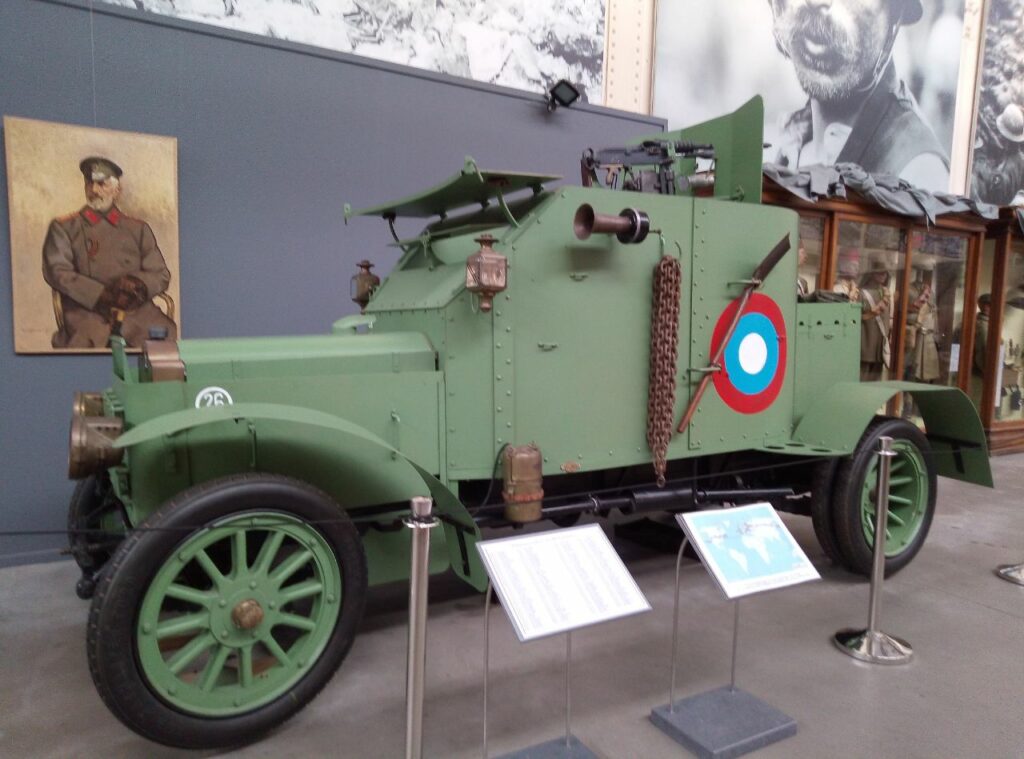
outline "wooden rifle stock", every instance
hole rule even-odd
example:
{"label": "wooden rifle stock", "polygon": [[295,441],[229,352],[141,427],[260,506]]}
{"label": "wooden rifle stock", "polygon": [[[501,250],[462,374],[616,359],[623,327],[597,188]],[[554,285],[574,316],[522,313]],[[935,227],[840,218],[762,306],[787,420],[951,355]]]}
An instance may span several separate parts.
{"label": "wooden rifle stock", "polygon": [[676,432],[681,433],[689,426],[705,391],[714,374],[722,370],[721,357],[735,330],[752,293],[759,287],[791,247],[790,237],[788,233],[784,238],[779,241],[757,267],[751,279],[737,300],[739,304],[729,326],[704,373],[677,428]]}

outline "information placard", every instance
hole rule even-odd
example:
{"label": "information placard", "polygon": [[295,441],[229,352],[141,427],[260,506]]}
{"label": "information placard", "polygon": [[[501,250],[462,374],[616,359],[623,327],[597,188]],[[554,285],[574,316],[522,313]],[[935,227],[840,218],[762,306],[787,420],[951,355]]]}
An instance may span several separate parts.
{"label": "information placard", "polygon": [[741,507],[677,514],[676,519],[699,554],[702,561],[727,597],[731,599],[821,578],[770,503],[759,503]]}
{"label": "information placard", "polygon": [[523,642],[651,610],[649,604],[598,524],[479,542],[477,546],[493,585],[520,641]]}

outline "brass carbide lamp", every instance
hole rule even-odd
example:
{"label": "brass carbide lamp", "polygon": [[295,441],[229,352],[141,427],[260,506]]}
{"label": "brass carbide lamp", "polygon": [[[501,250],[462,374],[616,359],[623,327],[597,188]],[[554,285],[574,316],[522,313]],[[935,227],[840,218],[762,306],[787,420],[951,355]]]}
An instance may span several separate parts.
{"label": "brass carbide lamp", "polygon": [[371,295],[380,283],[380,278],[369,270],[375,265],[367,260],[363,260],[357,263],[358,273],[352,276],[350,283],[350,292],[352,300],[358,304],[361,310],[365,310]]}
{"label": "brass carbide lamp", "polygon": [[480,297],[480,310],[487,313],[491,310],[493,296],[505,290],[507,282],[507,260],[505,256],[493,250],[492,245],[497,240],[488,233],[474,240],[482,247],[468,258],[466,264],[466,289]]}

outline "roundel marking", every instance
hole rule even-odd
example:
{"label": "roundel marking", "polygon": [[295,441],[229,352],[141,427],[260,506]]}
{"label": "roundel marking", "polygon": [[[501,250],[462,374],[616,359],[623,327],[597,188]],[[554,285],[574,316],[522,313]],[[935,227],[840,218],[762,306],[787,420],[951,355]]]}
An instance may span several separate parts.
{"label": "roundel marking", "polygon": [[[722,370],[712,376],[717,393],[729,407],[741,413],[751,414],[766,410],[778,396],[785,377],[786,355],[786,338],[785,321],[777,304],[768,296],[756,293],[751,296],[723,353]],[[738,308],[738,301],[734,301],[721,314],[714,328],[711,344],[711,354],[716,352]]]}

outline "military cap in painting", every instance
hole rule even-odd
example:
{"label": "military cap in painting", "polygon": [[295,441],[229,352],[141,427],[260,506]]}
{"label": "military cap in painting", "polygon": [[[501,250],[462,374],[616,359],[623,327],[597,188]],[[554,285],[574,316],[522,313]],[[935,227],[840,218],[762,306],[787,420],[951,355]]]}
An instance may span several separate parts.
{"label": "military cap in painting", "polygon": [[122,176],[122,169],[115,163],[109,159],[102,157],[92,156],[86,158],[80,162],[79,167],[83,175],[87,180],[104,179],[112,176],[118,178]]}

